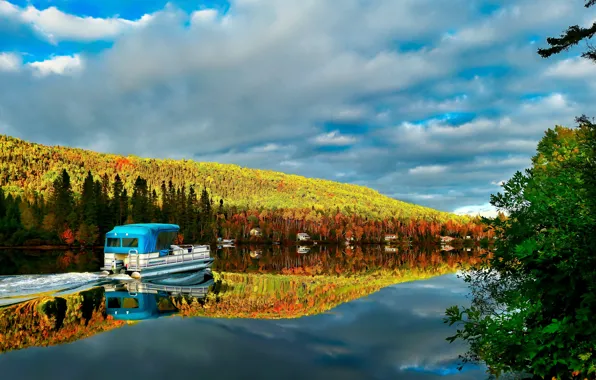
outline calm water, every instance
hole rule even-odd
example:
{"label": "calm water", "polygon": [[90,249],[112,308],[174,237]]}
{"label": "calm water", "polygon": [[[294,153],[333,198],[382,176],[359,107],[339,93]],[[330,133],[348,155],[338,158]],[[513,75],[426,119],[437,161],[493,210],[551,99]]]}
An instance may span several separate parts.
{"label": "calm water", "polygon": [[[248,378],[281,379],[432,379],[436,378],[467,379],[485,378],[482,368],[467,366],[463,372],[457,371],[458,356],[466,347],[444,341],[452,331],[441,321],[447,306],[467,303],[465,283],[453,273],[458,262],[473,262],[478,253],[473,251],[430,252],[417,249],[406,252],[386,252],[380,247],[347,249],[327,247],[310,249],[267,247],[246,247],[219,250],[214,271],[227,273],[198,296],[162,292],[148,297],[158,298],[157,305],[142,304],[140,309],[150,309],[163,316],[129,324],[119,321],[106,321],[100,317],[106,298],[127,286],[123,281],[100,282],[95,276],[101,255],[97,253],[0,251],[0,296],[6,304],[15,300],[33,299],[25,303],[5,307],[4,320],[18,315],[26,320],[28,308],[22,306],[36,301],[36,293],[51,291],[73,294],[82,289],[93,289],[85,293],[86,305],[93,305],[95,317],[79,317],[83,323],[70,321],[68,311],[60,329],[53,328],[44,338],[24,339],[23,334],[33,336],[37,327],[19,327],[26,332],[15,335],[15,325],[0,320],[3,338],[20,336],[4,343],[4,353],[0,354],[0,372],[3,378],[85,379],[126,378],[140,376],[144,379],[162,379],[172,375],[190,379],[206,375],[225,379]],[[50,341],[51,347],[41,347],[43,339]],[[423,277],[428,279],[398,283]],[[270,319],[279,315],[286,319]]]}

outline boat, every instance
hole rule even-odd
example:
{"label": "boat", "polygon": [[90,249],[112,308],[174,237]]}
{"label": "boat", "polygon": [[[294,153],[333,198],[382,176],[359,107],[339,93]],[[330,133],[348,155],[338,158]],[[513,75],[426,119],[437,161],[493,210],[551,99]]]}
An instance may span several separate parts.
{"label": "boat", "polygon": [[221,237],[217,239],[218,244],[228,244],[232,245],[235,244],[235,239],[222,239]]}
{"label": "boat", "polygon": [[104,249],[104,266],[100,268],[102,276],[120,275],[124,274],[136,279],[142,279],[165,277],[178,273],[197,271],[211,267],[214,259],[210,254],[210,245],[177,245],[173,244],[180,228],[177,224],[149,223],[142,223],[117,226],[106,234]]}
{"label": "boat", "polygon": [[183,296],[191,297],[195,299],[204,299],[210,291],[211,287],[214,283],[214,279],[210,279],[197,285],[163,285],[137,280],[128,283],[104,284],[106,314],[118,320],[137,320],[152,319],[172,315],[177,313],[178,309],[172,302],[172,297]]}

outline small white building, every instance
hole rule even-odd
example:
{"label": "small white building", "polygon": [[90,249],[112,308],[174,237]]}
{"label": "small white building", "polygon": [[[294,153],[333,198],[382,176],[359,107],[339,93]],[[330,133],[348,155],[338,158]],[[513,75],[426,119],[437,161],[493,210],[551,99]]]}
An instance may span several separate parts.
{"label": "small white building", "polygon": [[297,236],[297,240],[302,241],[306,241],[310,240],[310,236],[308,234],[304,233],[298,233]]}
{"label": "small white building", "polygon": [[250,230],[250,235],[253,236],[262,236],[262,234],[261,229],[257,227],[258,228],[254,228]]}
{"label": "small white building", "polygon": [[395,240],[397,239],[397,235],[395,234],[386,234],[385,237],[385,241],[390,241]]}

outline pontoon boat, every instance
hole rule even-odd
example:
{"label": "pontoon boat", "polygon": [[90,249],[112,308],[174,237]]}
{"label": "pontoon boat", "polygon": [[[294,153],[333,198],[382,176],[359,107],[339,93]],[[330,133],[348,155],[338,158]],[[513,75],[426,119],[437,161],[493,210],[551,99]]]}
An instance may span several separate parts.
{"label": "pontoon boat", "polygon": [[173,245],[174,241],[180,228],[174,224],[147,223],[149,224],[132,224],[117,226],[106,234],[104,253],[104,265],[101,269],[103,275],[118,274],[126,274],[136,279],[162,277],[177,273],[201,270],[212,266],[214,258],[210,257],[210,245]]}

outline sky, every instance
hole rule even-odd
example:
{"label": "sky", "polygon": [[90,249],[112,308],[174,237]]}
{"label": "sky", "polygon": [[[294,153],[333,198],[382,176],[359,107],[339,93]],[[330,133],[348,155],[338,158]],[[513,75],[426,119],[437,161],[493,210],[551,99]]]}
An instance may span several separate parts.
{"label": "sky", "polygon": [[589,113],[596,97],[596,66],[579,57],[584,45],[546,60],[535,52],[546,45],[546,37],[560,35],[569,25],[592,25],[596,12],[584,8],[582,0],[490,0],[232,0],[180,1],[142,0],[0,0],[0,119],[0,132],[36,143],[71,146],[105,152],[156,158],[181,158],[234,164],[368,186],[390,197],[450,212],[490,215],[495,211],[489,203],[490,196],[502,190],[500,184],[529,166],[537,144],[546,130],[556,125],[573,126],[575,116]]}

